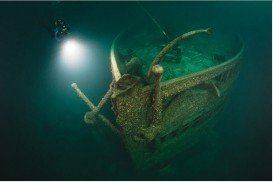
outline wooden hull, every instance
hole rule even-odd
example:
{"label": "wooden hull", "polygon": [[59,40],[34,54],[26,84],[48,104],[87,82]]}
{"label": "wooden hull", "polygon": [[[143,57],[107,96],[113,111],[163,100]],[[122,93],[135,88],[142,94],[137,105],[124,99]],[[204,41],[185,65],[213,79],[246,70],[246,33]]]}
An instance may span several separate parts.
{"label": "wooden hull", "polygon": [[[162,100],[163,109],[162,112],[162,121],[155,124],[151,124],[153,112],[152,108],[153,102],[152,96],[153,92],[153,85],[145,85],[141,82],[137,82],[129,89],[124,92],[120,92],[116,89],[117,94],[112,97],[113,109],[117,117],[117,123],[121,129],[123,139],[128,150],[134,162],[137,169],[142,170],[158,169],[166,164],[177,154],[195,144],[200,139],[203,134],[207,133],[212,126],[217,122],[214,118],[220,109],[238,73],[240,60],[243,50],[243,46],[241,46],[238,52],[230,59],[220,64],[198,72],[161,82]],[[114,41],[111,52],[111,62],[113,78],[117,83],[122,76],[118,67],[119,60],[117,44],[120,44],[119,39],[123,36],[121,35]]]}

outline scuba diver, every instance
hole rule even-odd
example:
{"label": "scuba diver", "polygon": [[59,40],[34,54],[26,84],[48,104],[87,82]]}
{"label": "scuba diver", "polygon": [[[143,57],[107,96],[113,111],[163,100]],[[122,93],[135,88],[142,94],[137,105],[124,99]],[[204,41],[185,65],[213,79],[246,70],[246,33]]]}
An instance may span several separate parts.
{"label": "scuba diver", "polygon": [[64,20],[59,19],[55,21],[54,22],[53,28],[52,30],[52,34],[53,34],[55,39],[59,41],[60,41],[69,34],[70,26],[63,21]]}
{"label": "scuba diver", "polygon": [[59,42],[63,40],[63,38],[70,34],[70,29],[71,31],[70,25],[62,18],[59,17],[64,17],[62,8],[63,10],[62,3],[59,1],[56,1],[52,2],[48,5],[49,7],[43,11],[39,12],[37,18],[36,16],[38,24],[44,28],[49,34],[52,37]]}
{"label": "scuba diver", "polygon": [[47,30],[51,37],[58,41],[62,41],[66,36],[70,34],[70,27],[67,23],[60,19],[56,19],[58,20],[54,20],[49,23],[44,22],[42,26]]}

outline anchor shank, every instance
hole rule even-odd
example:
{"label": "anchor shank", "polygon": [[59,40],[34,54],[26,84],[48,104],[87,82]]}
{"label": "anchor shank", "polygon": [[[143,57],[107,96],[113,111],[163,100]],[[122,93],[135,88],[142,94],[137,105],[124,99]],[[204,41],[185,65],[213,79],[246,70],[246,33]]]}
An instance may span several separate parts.
{"label": "anchor shank", "polygon": [[90,110],[92,110],[96,107],[95,106],[86,96],[78,87],[76,83],[72,83],[71,86],[75,91],[80,98],[89,106]]}
{"label": "anchor shank", "polygon": [[96,111],[96,113],[100,111],[103,105],[108,101],[111,96],[113,92],[113,87],[114,81],[112,81],[110,85],[110,87],[106,94],[105,95],[101,100],[98,105],[94,110],[95,113]]}

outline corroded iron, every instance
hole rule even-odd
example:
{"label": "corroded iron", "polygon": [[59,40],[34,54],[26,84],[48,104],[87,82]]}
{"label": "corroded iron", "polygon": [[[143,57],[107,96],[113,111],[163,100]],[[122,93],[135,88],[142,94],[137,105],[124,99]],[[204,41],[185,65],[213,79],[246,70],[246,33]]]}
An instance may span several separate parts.
{"label": "corroded iron", "polygon": [[160,83],[162,76],[162,75],[164,71],[161,65],[156,65],[152,67],[152,73],[154,77],[155,81],[154,87],[153,104],[153,119],[152,124],[154,124],[160,122],[162,118],[162,101],[161,90]]}
{"label": "corroded iron", "polygon": [[148,77],[151,77],[151,71],[153,66],[157,64],[161,61],[163,60],[164,56],[180,43],[182,41],[198,34],[206,33],[207,34],[211,34],[212,32],[212,31],[209,27],[208,29],[204,29],[196,30],[186,33],[176,38],[163,48],[161,52],[156,56],[151,65],[148,72]]}
{"label": "corroded iron", "polygon": [[96,118],[100,119],[105,125],[112,129],[113,132],[119,135],[120,135],[120,131],[113,125],[111,121],[104,116],[98,113],[103,104],[107,103],[106,102],[109,98],[112,89],[110,86],[110,90],[107,92],[106,97],[103,98],[97,107],[90,101],[87,97],[79,88],[76,83],[71,84],[71,86],[75,91],[80,98],[85,102],[90,109],[91,111],[86,113],[84,117],[84,121],[88,124],[94,124]]}

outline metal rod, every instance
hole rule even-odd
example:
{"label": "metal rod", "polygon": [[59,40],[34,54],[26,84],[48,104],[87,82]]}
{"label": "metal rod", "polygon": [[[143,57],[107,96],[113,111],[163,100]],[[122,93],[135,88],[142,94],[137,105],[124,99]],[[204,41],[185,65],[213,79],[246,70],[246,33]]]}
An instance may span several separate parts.
{"label": "metal rod", "polygon": [[152,72],[154,76],[155,80],[154,90],[153,101],[153,120],[152,122],[153,124],[158,123],[162,120],[162,100],[161,91],[160,82],[164,71],[162,66],[158,65],[154,65],[156,66],[153,66]]}
{"label": "metal rod", "polygon": [[92,110],[96,107],[95,106],[85,95],[78,87],[76,83],[72,83],[71,86],[75,91],[80,98],[89,106],[90,110]]}
{"label": "metal rod", "polygon": [[203,29],[191,31],[182,35],[178,37],[173,40],[163,48],[163,49],[155,58],[150,66],[149,70],[148,71],[148,77],[149,79],[152,75],[152,67],[156,65],[161,61],[162,61],[165,55],[175,47],[183,40],[187,39],[197,34],[198,34],[204,33],[209,34],[213,31],[209,28],[207,29]]}
{"label": "metal rod", "polygon": [[[72,83],[71,86],[75,91],[80,98],[88,105],[91,111],[92,112],[95,108],[96,110],[96,107],[85,95],[79,88],[76,83]],[[113,132],[114,132],[119,135],[121,134],[119,130],[111,123],[109,119],[108,119],[104,116],[100,114],[95,115],[107,126],[111,128]]]}
{"label": "metal rod", "polygon": [[111,96],[113,92],[113,88],[114,80],[113,80],[110,85],[110,87],[106,94],[105,95],[101,100],[97,106],[94,110],[94,112],[99,112],[104,104],[108,101]]}

